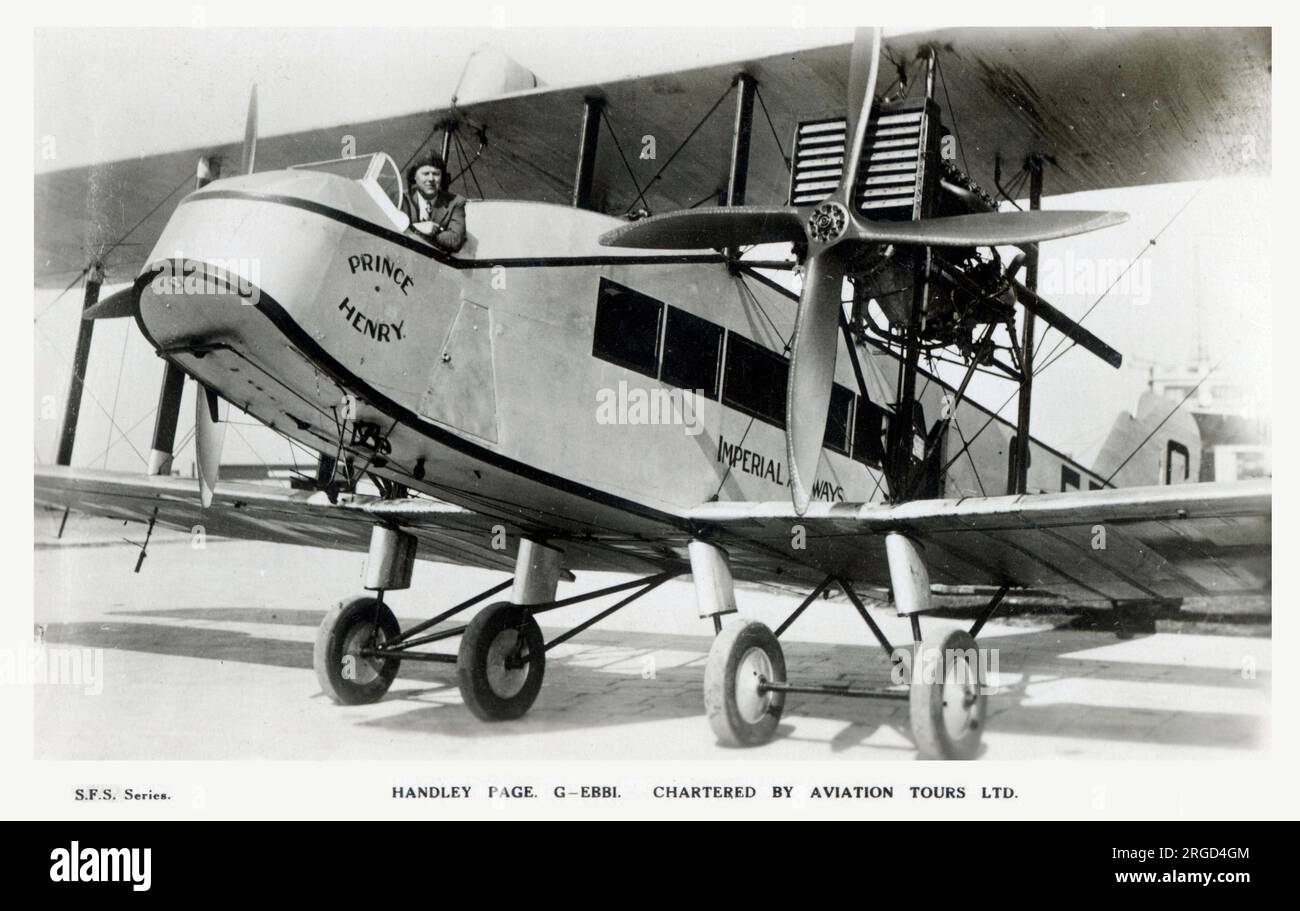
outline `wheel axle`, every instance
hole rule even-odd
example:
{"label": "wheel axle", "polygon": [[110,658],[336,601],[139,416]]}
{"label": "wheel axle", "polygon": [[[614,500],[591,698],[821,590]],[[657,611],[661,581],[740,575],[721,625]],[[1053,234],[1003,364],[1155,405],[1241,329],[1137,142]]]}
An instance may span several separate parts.
{"label": "wheel axle", "polygon": [[874,698],[907,701],[910,695],[907,690],[856,688],[846,685],[822,684],[795,684],[761,680],[758,685],[760,692],[769,692],[839,696],[850,698]]}

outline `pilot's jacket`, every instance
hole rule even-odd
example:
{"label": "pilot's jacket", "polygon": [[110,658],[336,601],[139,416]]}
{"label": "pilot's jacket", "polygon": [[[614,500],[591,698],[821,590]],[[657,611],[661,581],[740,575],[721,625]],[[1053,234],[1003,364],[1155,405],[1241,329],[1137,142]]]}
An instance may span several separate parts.
{"label": "pilot's jacket", "polygon": [[[465,198],[445,190],[439,192],[436,197],[426,197],[416,189],[412,188],[406,200],[406,211],[412,222],[412,229],[426,239],[447,252],[457,252],[464,245],[466,237]],[[416,222],[432,222],[432,230],[426,233],[414,227]]]}

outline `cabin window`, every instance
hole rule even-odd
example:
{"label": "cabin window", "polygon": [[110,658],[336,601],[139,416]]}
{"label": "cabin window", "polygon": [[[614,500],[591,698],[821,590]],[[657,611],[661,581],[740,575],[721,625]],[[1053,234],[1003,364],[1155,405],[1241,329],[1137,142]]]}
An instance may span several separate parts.
{"label": "cabin window", "polygon": [[331,174],[360,182],[369,189],[371,186],[398,211],[402,209],[404,198],[403,180],[396,164],[385,152],[368,154],[325,161],[291,165],[289,169],[318,171]]}
{"label": "cabin window", "polygon": [[1081,490],[1081,478],[1079,473],[1067,466],[1061,465],[1061,491],[1074,490]]}
{"label": "cabin window", "polygon": [[308,170],[327,173],[353,180],[360,181],[366,178],[370,170],[372,162],[372,155],[363,155],[316,162],[298,164],[289,166],[295,170]]}
{"label": "cabin window", "polygon": [[853,459],[878,469],[883,465],[885,452],[884,447],[884,440],[887,429],[887,416],[884,411],[867,399],[859,397],[855,414],[853,444]]}
{"label": "cabin window", "polygon": [[699,392],[711,399],[716,399],[724,329],[720,326],[677,308],[668,306],[663,347],[663,359],[660,377],[663,382],[685,389]]}
{"label": "cabin window", "polygon": [[1188,481],[1190,474],[1190,454],[1188,448],[1182,444],[1171,439],[1167,441],[1166,462],[1166,474],[1165,481],[1167,485]]}
{"label": "cabin window", "polygon": [[593,342],[593,356],[654,378],[658,376],[660,329],[664,305],[659,301],[602,277],[599,287]]}
{"label": "cabin window", "polygon": [[832,384],[824,442],[825,447],[844,455],[848,455],[853,402],[856,397],[850,390],[837,384]]}
{"label": "cabin window", "polygon": [[1100,490],[1104,488],[1104,484],[1091,479],[1089,479],[1088,484],[1088,489],[1091,491],[1096,490]]}
{"label": "cabin window", "polygon": [[727,351],[724,373],[723,403],[754,417],[783,428],[786,416],[785,401],[789,364],[785,358],[738,334],[728,333]]}

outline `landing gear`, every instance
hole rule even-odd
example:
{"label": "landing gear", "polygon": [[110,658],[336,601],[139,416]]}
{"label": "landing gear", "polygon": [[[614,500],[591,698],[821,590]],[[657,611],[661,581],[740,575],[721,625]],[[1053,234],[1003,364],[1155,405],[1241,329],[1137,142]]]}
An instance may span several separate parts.
{"label": "landing gear", "polygon": [[777,638],[768,627],[758,621],[744,621],[726,626],[716,637],[710,650],[705,672],[704,698],[708,720],[720,743],[730,746],[754,746],[767,742],[775,732],[784,706],[785,693],[768,689],[770,683],[784,684],[786,676],[784,656]]}
{"label": "landing gear", "polygon": [[524,606],[500,601],[481,610],[465,628],[457,658],[457,675],[460,691],[466,705],[475,716],[484,721],[510,720],[522,717],[534,703],[542,684],[545,667],[545,643],[538,625]]}
{"label": "landing gear", "polygon": [[401,663],[399,658],[386,656],[380,657],[366,654],[396,638],[401,630],[393,612],[379,599],[374,597],[358,597],[341,603],[327,613],[318,630],[313,651],[313,664],[321,689],[337,704],[356,705],[376,702],[387,692],[398,672]]}
{"label": "landing gear", "polygon": [[985,682],[981,678],[981,664],[975,639],[962,629],[927,636],[914,653],[909,697],[911,726],[916,745],[923,758],[964,760],[973,758],[979,750],[987,709]]}
{"label": "landing gear", "polygon": [[[372,531],[364,585],[379,597],[361,597],[340,604],[325,616],[315,642],[313,664],[322,689],[336,703],[354,705],[376,702],[387,692],[403,660],[456,665],[459,689],[469,711],[483,721],[520,719],[531,708],[543,683],[546,652],[577,635],[685,571],[677,566],[652,575],[556,601],[557,583],[563,575],[560,549],[526,538],[519,543],[515,576],[404,630],[383,601],[383,592],[409,588],[417,544],[415,536],[394,526],[376,525]],[[628,590],[634,590],[614,604],[546,643],[534,615]],[[490,604],[464,625],[435,629],[451,618],[510,588],[510,601]],[[461,641],[457,654],[419,648],[459,637]]]}
{"label": "landing gear", "polygon": [[[894,648],[845,578],[828,575],[774,632],[757,621],[740,621],[723,628],[714,640],[705,670],[705,707],[711,727],[722,745],[755,746],[771,740],[784,708],[785,695],[791,694],[908,701],[913,736],[922,758],[971,759],[978,753],[987,712],[987,682],[982,675],[984,666],[974,636],[993,613],[1008,590],[1001,587],[969,632],[957,630],[934,634],[917,644],[911,654]],[[778,638],[832,583],[841,588],[894,665],[893,681],[907,686],[861,687],[839,684],[790,683]],[[913,634],[919,633],[919,616],[911,614]],[[928,597],[928,585],[916,588]]]}

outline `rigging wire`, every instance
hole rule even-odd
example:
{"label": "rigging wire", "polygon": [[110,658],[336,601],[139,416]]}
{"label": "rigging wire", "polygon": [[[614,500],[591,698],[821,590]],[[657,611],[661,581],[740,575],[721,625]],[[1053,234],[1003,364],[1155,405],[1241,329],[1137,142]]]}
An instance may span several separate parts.
{"label": "rigging wire", "polygon": [[176,458],[192,440],[195,434],[195,427],[191,426],[190,430],[185,433],[179,442],[173,445],[173,452],[172,461],[174,465]]}
{"label": "rigging wire", "polygon": [[783,343],[783,354],[789,354],[791,347],[791,343],[779,330],[757,296],[746,281],[744,273],[737,272],[740,286],[757,308],[769,325],[773,332]]}
{"label": "rigging wire", "polygon": [[[733,463],[729,459],[714,495],[710,499],[710,501],[716,501],[732,472]],[[751,415],[749,422],[740,440],[736,445],[737,449],[743,448],[745,442],[751,429],[753,428],[756,418]]]}
{"label": "rigging wire", "polygon": [[[949,423],[956,431],[963,444],[962,451],[966,453],[976,480],[981,492],[982,497],[987,495],[979,470],[970,452],[970,447],[958,422],[958,408],[961,400],[954,399],[949,419]],[[932,353],[927,352],[927,357],[931,370],[937,377],[938,371],[935,365],[935,358]]]}
{"label": "rigging wire", "polygon": [[601,105],[601,118],[613,141],[623,164],[638,194],[638,198],[643,199],[644,193],[628,160],[620,141],[604,106]]}
{"label": "rigging wire", "polygon": [[116,241],[96,257],[96,261],[101,261],[121,245],[132,234],[151,217],[183,187],[194,178],[192,174],[186,174],[178,184],[137,222]]}
{"label": "rigging wire", "polygon": [[239,423],[227,420],[225,423],[234,431],[236,435],[261,463],[266,470],[269,478],[272,467],[261,454],[249,442],[239,429]]}
{"label": "rigging wire", "polygon": [[660,178],[664,172],[684,149],[732,91],[735,85],[729,85],[714,104],[695,126],[648,182],[635,201],[629,206],[627,212],[631,211],[638,201],[649,207],[644,195]]}
{"label": "rigging wire", "polygon": [[124,243],[128,237],[151,217],[187,183],[193,178],[187,174],[182,180],[145,215],[108,247],[92,258],[92,262],[83,267],[69,285],[58,295],[35,317],[34,322],[44,317],[55,304],[84,278],[91,269],[97,264],[102,265],[107,256]]}
{"label": "rigging wire", "polygon": [[[84,372],[75,374],[82,381],[83,387],[83,395],[87,395],[108,418],[115,429],[121,434],[121,429],[116,423],[113,416],[105,406],[85,384]],[[68,359],[38,322],[34,325],[45,341],[64,365],[68,367],[72,366]],[[149,460],[143,456],[130,440],[123,435],[123,438],[140,460],[147,465]]]}
{"label": "rigging wire", "polygon": [[[1081,324],[1142,258],[1151,249],[1156,246],[1157,241],[1182,214],[1196,197],[1208,186],[1209,181],[1200,184],[1168,221],[1144,246],[1128,265],[1111,283],[1076,322]],[[1078,344],[1063,337],[1057,342],[1047,356],[1044,363],[1033,371],[1036,377]],[[1056,352],[1069,340],[1068,346],[1058,354]],[[1046,331],[1051,331],[1049,325]]]}
{"label": "rigging wire", "polygon": [[953,122],[953,134],[956,140],[962,159],[963,166],[968,176],[971,172],[965,152],[964,144],[961,139],[955,109],[952,104],[947,87],[943,69],[937,49],[933,50],[936,70],[939,76],[949,114]]}
{"label": "rigging wire", "polygon": [[432,129],[416,148],[404,163],[401,168],[401,179],[406,180],[405,173],[407,169],[411,164],[416,159],[436,133],[442,129],[448,129],[448,121],[440,121],[435,123]]}
{"label": "rigging wire", "polygon": [[[1211,181],[1207,181],[1200,185],[1157,233],[1143,247],[1126,268],[1094,302],[1077,322],[1081,323],[1102,301],[1135,264],[1155,245],[1157,240],[1166,232]],[[1062,336],[1044,358],[1044,362],[1033,370],[1034,377],[1038,377],[1075,347],[1075,343]],[[970,440],[971,445],[1019,393],[1018,386],[991,415]],[[942,468],[945,472],[960,456],[960,452]],[[1050,326],[1043,332],[1050,331]],[[1068,342],[1068,346],[1060,350]]]}
{"label": "rigging wire", "polygon": [[481,185],[475,172],[473,166],[479,155],[477,155],[471,160],[467,154],[458,133],[452,135],[456,147],[458,159],[463,165],[461,174],[468,172],[481,199],[485,198]]}
{"label": "rigging wire", "polygon": [[[127,346],[130,336],[130,326],[125,326],[123,333],[123,341],[119,359],[119,367],[110,419],[111,428],[109,435],[109,442],[112,443],[112,429],[117,427],[115,416],[119,400],[121,383],[125,368]],[[104,456],[104,467],[107,468],[107,449]]]}
{"label": "rigging wire", "polygon": [[777,132],[772,119],[765,105],[759,86],[755,82],[755,96],[770,128],[771,133],[780,153],[788,172],[792,171],[792,162],[790,157],[786,153]]}
{"label": "rigging wire", "polygon": [[[123,441],[120,435],[116,440],[112,440],[105,450],[97,454],[91,459],[87,461],[87,464],[92,464],[104,459],[106,466],[108,453],[120,443]],[[156,406],[148,411],[126,430],[126,433],[131,433],[152,416],[156,413]]]}
{"label": "rigging wire", "polygon": [[711,191],[697,200],[689,204],[686,208],[693,209],[697,208],[707,202],[720,198],[723,191],[722,187]]}
{"label": "rigging wire", "polygon": [[1108,487],[1114,478],[1141,450],[1145,445],[1179,410],[1185,402],[1193,396],[1205,382],[1219,367],[1235,349],[1223,355],[1179,401],[1170,411],[1143,439],[1138,445],[1108,476],[1104,482]]}
{"label": "rigging wire", "polygon": [[81,281],[84,276],[89,272],[91,265],[86,265],[81,270],[67,287],[56,296],[34,319],[34,323],[42,319],[54,306],[64,296]]}
{"label": "rigging wire", "polygon": [[562,200],[570,189],[567,181],[551,173],[527,158],[521,158],[499,143],[495,147],[500,154],[503,160],[512,166],[518,174],[525,175],[521,165],[526,165],[542,177],[550,186],[557,188]]}
{"label": "rigging wire", "polygon": [[[84,267],[74,278],[33,320],[34,326],[65,366],[72,366],[53,340],[40,326],[40,322],[60,300],[98,265],[102,269],[104,259],[125,242],[127,238],[150,218],[190,180],[191,176],[187,174],[174,188],[123,234]],[[147,465],[148,461],[127,437],[116,422],[115,415],[125,361],[126,346],[129,335],[129,330],[124,337],[113,407],[111,413],[85,385],[84,371],[77,378],[81,380],[83,395],[87,395],[108,416],[110,424],[109,445],[102,456],[106,467],[108,452],[113,446],[112,431],[117,430],[121,438],[126,440],[133,452]],[[99,459],[95,457],[88,465]],[[131,429],[139,425],[139,420]]]}
{"label": "rigging wire", "polygon": [[986,420],[970,439],[957,454],[944,464],[941,470],[941,474],[946,474],[947,470],[960,459],[965,452],[1000,415],[1003,409],[1018,395],[1020,389],[1016,388],[996,410],[992,411]]}

